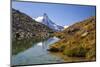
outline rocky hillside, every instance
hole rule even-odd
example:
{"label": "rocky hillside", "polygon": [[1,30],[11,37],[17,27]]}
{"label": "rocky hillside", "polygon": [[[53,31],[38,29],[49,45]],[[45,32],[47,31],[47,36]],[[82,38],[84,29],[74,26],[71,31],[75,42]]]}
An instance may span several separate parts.
{"label": "rocky hillside", "polygon": [[56,32],[55,35],[56,36],[60,38],[61,39],[60,41],[56,43],[51,46],[50,47],[49,51],[54,52],[60,52],[64,55],[71,57],[84,57],[89,60],[95,60],[95,58],[96,52],[95,54],[96,46],[96,21],[95,17],[91,17],[85,20],[74,24],[65,29],[64,31],[60,32]]}
{"label": "rocky hillside", "polygon": [[40,38],[44,39],[48,37],[49,37],[50,33],[54,32],[49,28],[46,26],[42,24],[37,22],[27,15],[17,10],[13,9],[12,12],[12,28],[13,38],[16,38],[20,40],[21,39],[25,38],[29,38],[42,39]]}
{"label": "rocky hillside", "polygon": [[12,41],[13,39],[12,43],[13,53],[18,53],[16,52],[21,51],[27,47],[29,47],[29,44],[27,44],[31,41],[33,42],[31,43],[40,41],[42,40],[46,40],[45,39],[50,37],[51,35],[51,33],[53,33],[52,29],[51,29],[45,25],[41,23],[37,22],[27,15],[17,10],[13,9],[12,10]]}

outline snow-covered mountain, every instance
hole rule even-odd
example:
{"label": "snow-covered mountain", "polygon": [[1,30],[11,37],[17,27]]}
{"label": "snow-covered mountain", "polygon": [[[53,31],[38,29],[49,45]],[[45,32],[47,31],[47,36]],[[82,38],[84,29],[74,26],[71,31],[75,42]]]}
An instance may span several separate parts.
{"label": "snow-covered mountain", "polygon": [[64,26],[64,29],[68,28],[70,26]]}
{"label": "snow-covered mountain", "polygon": [[35,21],[39,22],[46,25],[50,28],[54,30],[55,31],[59,31],[63,30],[63,27],[58,25],[51,21],[46,13],[45,12],[43,16],[38,16],[40,17],[35,18]]}

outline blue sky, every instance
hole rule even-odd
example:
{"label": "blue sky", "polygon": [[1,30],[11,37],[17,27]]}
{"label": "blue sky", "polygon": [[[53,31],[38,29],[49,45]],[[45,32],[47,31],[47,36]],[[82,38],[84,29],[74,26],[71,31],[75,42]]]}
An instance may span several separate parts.
{"label": "blue sky", "polygon": [[76,22],[82,21],[83,20],[89,17],[94,16],[95,16],[95,6],[85,6],[75,5],[61,4],[55,4],[45,3],[41,3],[27,2],[12,2],[12,8],[19,10],[22,12],[27,14],[28,15],[33,18],[40,16],[41,16],[45,13],[47,13],[47,14],[52,21],[59,25],[64,26],[74,24]]}

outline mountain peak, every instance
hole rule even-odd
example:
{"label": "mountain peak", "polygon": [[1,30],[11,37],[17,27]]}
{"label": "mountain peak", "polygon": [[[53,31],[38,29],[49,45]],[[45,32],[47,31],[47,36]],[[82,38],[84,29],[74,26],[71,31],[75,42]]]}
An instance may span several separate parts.
{"label": "mountain peak", "polygon": [[35,19],[35,21],[39,22],[47,26],[55,31],[60,31],[64,28],[63,27],[56,24],[50,19],[46,13],[44,13],[43,16],[40,16]]}
{"label": "mountain peak", "polygon": [[48,16],[45,12],[43,15],[44,17],[48,17]]}

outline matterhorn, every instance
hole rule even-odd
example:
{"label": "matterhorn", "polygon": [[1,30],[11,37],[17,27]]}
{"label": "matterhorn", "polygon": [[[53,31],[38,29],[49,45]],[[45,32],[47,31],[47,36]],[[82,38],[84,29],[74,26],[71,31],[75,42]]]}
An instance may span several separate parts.
{"label": "matterhorn", "polygon": [[39,22],[47,26],[55,31],[62,31],[63,29],[63,27],[56,24],[52,21],[51,21],[46,13],[44,13],[43,16],[38,16],[40,17],[35,18],[35,21]]}

